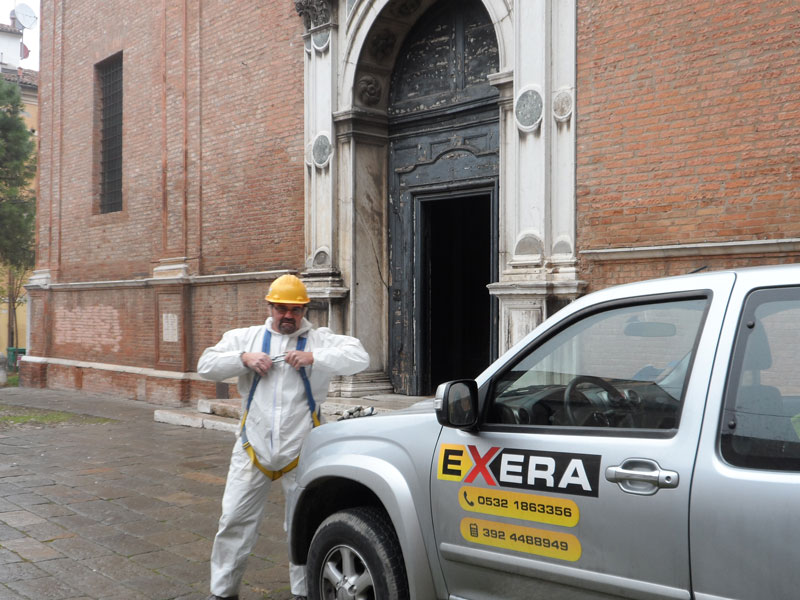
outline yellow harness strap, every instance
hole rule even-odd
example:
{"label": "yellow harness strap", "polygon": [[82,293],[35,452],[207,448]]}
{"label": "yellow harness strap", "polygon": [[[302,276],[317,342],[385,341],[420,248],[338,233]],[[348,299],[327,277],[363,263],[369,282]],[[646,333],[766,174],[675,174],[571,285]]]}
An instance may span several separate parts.
{"label": "yellow harness strap", "polygon": [[[275,471],[268,470],[259,462],[252,446],[247,438],[245,423],[251,402],[257,385],[261,378],[257,373],[253,379],[240,425],[240,435],[242,442],[242,446],[256,467],[273,481],[278,479],[284,474],[294,469],[298,465],[299,456],[282,469]],[[302,366],[299,370],[304,386],[314,428],[321,424],[319,410],[314,402],[311,387],[305,370]],[[270,329],[265,329],[262,345],[262,352],[268,353],[271,337]],[[304,336],[298,339],[296,349],[301,352],[305,347],[306,340]]]}
{"label": "yellow harness strap", "polygon": [[[254,450],[249,441],[244,441],[242,446],[256,467],[269,478],[273,481],[277,480],[284,474],[294,469],[298,464],[299,460],[299,456],[297,457],[286,466],[280,470],[274,471],[265,468],[258,460]],[[242,418],[241,424],[242,428],[247,415],[246,411]]]}

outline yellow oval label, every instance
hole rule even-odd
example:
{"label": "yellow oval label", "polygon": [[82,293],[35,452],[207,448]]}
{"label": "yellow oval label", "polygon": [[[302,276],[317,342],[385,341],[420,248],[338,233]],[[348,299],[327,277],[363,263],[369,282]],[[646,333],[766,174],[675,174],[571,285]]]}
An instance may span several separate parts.
{"label": "yellow oval label", "polygon": [[572,500],[504,490],[462,486],[459,491],[459,504],[466,511],[550,524],[567,527],[575,527],[579,521],[580,512],[576,503]]}
{"label": "yellow oval label", "polygon": [[573,534],[543,530],[519,525],[502,523],[468,517],[461,520],[460,530],[463,538],[469,542],[562,560],[574,562],[581,557],[582,549],[579,541]]}

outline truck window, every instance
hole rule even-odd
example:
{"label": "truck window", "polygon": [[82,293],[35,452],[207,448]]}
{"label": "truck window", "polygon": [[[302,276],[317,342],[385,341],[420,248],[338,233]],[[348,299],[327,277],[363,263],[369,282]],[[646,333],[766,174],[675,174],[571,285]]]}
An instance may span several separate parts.
{"label": "truck window", "polygon": [[532,348],[496,379],[489,393],[487,423],[546,426],[595,427],[634,430],[668,430],[677,428],[683,400],[683,393],[709,300],[703,297],[677,300],[663,300],[621,307],[617,306],[591,314],[571,323],[541,344]]}
{"label": "truck window", "polygon": [[800,354],[800,288],[776,288],[753,291],[747,298],[737,332],[726,389],[725,405],[721,427],[721,450],[723,458],[733,465],[751,468],[800,471],[800,369],[797,364],[797,358]]}

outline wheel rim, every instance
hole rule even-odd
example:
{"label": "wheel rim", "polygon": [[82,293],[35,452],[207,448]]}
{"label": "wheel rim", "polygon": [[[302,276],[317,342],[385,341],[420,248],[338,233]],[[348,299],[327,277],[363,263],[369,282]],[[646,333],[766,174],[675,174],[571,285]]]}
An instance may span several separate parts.
{"label": "wheel rim", "polygon": [[374,600],[375,596],[373,578],[364,560],[359,553],[349,546],[339,545],[331,549],[325,558],[320,576],[320,584],[323,600]]}

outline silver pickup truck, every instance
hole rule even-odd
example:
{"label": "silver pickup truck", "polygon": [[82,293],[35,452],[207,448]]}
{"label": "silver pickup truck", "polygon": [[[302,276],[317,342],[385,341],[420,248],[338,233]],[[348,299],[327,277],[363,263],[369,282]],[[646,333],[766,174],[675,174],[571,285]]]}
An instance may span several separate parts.
{"label": "silver pickup truck", "polygon": [[299,486],[288,522],[292,560],[307,567],[310,599],[430,600],[435,599],[726,599],[775,600],[800,598],[800,265],[695,274],[605,289],[579,299],[539,326],[476,379],[443,383],[432,400],[400,413],[330,423],[313,431],[304,446],[297,475]]}

